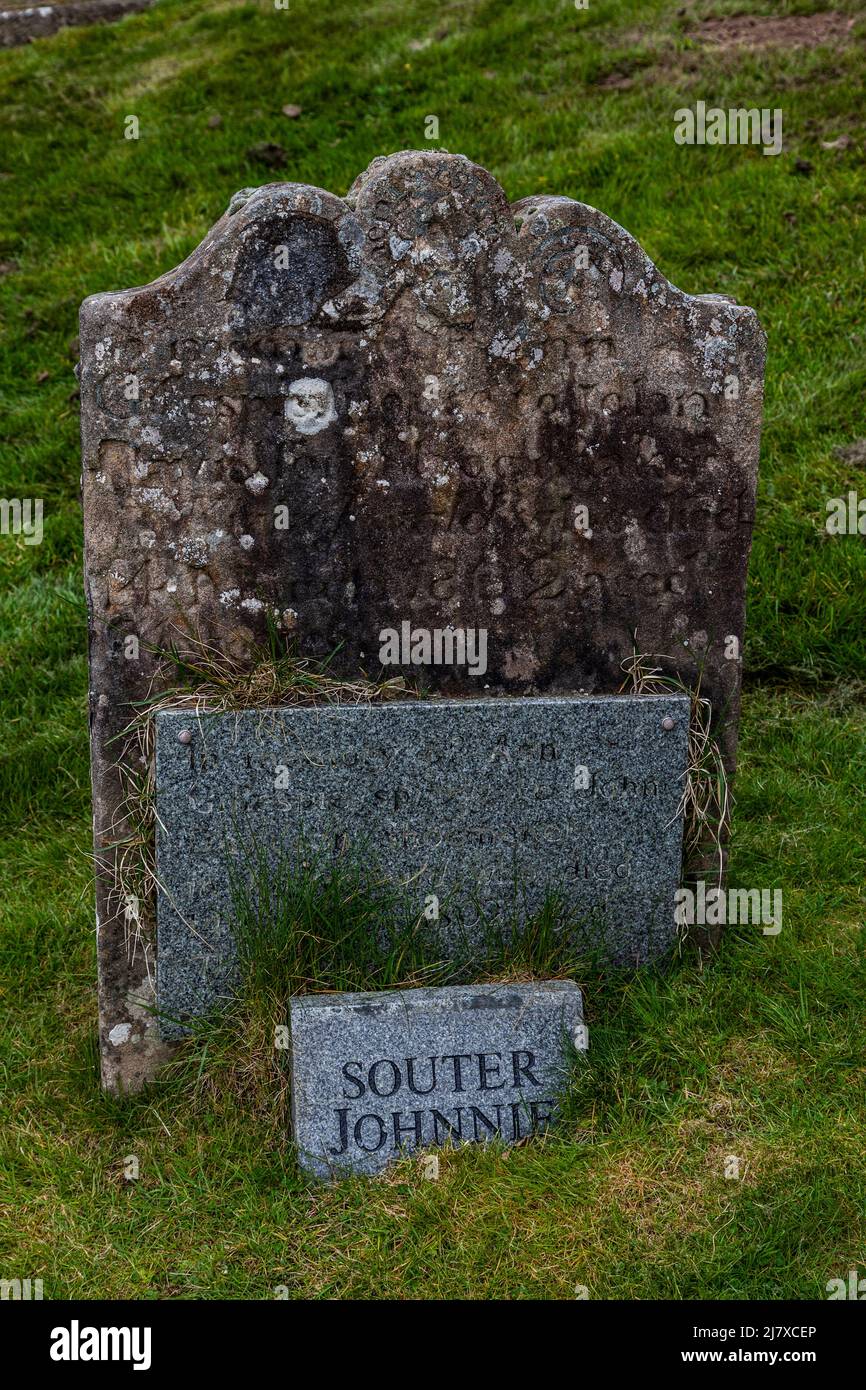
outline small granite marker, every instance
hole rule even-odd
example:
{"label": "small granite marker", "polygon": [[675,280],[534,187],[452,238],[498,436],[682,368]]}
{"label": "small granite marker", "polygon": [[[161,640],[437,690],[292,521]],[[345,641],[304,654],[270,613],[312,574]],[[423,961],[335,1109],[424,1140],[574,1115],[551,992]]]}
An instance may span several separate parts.
{"label": "small granite marker", "polygon": [[556,1114],[558,1099],[567,1079],[569,1056],[587,1047],[580,990],[571,980],[297,997],[290,1004],[293,1088],[292,1097],[294,1136],[302,1166],[318,1177],[338,1176],[341,1171],[374,1174],[403,1153],[430,1147],[498,1139],[510,1144],[546,1128]]}
{"label": "small granite marker", "polygon": [[81,310],[81,405],[86,584],[90,624],[90,695],[102,1066],[105,1085],[126,1091],[149,1079],[169,1053],[152,1012],[156,948],[153,904],[125,902],[116,865],[137,828],[126,815],[121,732],[142,702],[175,683],[156,653],[196,639],[221,657],[243,664],[276,622],[304,657],[333,657],[331,674],[378,676],[385,632],[484,632],[484,662],[425,665],[422,676],[432,695],[613,696],[635,651],[661,655],[654,662],[711,701],[729,774],[734,770],[746,577],[756,486],[765,343],[755,312],[718,295],[687,295],[669,283],[625,229],[586,204],[545,194],[511,204],[493,176],[464,157],[442,152],[404,151],[373,162],[343,198],[307,185],[278,183],[242,190],[190,258],[148,286],[91,296]]}

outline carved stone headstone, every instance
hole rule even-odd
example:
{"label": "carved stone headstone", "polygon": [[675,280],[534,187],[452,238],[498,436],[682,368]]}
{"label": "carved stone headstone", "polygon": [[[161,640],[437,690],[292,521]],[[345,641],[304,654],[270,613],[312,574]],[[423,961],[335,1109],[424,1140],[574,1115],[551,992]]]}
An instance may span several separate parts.
{"label": "carved stone headstone", "polygon": [[106,1085],[131,1087],[152,1074],[164,1050],[144,1002],[153,997],[154,945],[147,920],[130,927],[113,868],[124,825],[116,737],[151,686],[158,659],[151,653],[189,634],[241,660],[272,616],[308,656],[339,651],[334,670],[377,674],[381,631],[399,627],[485,629],[487,673],[446,665],[424,669],[429,689],[450,694],[613,693],[635,648],[667,657],[660,665],[701,687],[724,722],[720,736],[733,768],[747,559],[751,537],[761,412],[764,339],[754,312],[718,296],[687,296],[670,285],[627,233],[600,212],[565,198],[528,198],[512,206],[492,176],[458,155],[406,152],[375,161],[343,199],[310,187],[280,183],[242,192],[185,264],[146,287],[88,298],[81,313],[81,385],[87,594],[91,626],[91,701],[103,1074]]}

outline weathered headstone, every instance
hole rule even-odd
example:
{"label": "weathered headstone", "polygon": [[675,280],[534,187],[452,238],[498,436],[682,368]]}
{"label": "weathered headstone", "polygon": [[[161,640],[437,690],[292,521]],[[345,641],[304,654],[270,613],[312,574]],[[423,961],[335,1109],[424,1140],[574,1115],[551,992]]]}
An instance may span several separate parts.
{"label": "weathered headstone", "polygon": [[566,198],[529,198],[511,206],[492,176],[458,155],[406,152],[375,161],[344,199],[302,185],[276,184],[242,192],[188,261],[150,286],[88,298],[81,314],[81,378],[87,592],[90,611],[91,700],[103,1073],[108,1086],[133,1086],[152,1073],[164,1050],[147,1009],[155,978],[152,922],[129,927],[115,875],[116,843],[126,835],[116,737],[152,686],[159,649],[190,635],[239,660],[273,617],[308,656],[337,652],[335,672],[377,674],[382,631],[453,626],[487,632],[486,668],[442,664],[423,671],[430,690],[448,694],[610,694],[618,689],[633,650],[664,654],[664,668],[701,685],[719,717],[729,768],[733,768],[746,576],[758,457],[764,340],[754,312],[718,296],[687,296],[668,284],[630,236],[602,213]]}
{"label": "weathered headstone", "polygon": [[511,1144],[545,1129],[555,1117],[571,1056],[587,1047],[580,990],[572,981],[541,981],[528,984],[500,984],[371,993],[304,996],[290,1001],[293,1130],[301,1164],[320,1178],[346,1171],[373,1174],[406,1152],[453,1143],[500,1141]]}
{"label": "weathered headstone", "polygon": [[674,903],[681,878],[682,817],[677,810],[685,787],[689,699],[674,696],[444,700],[361,706],[256,710],[191,717],[188,710],[157,713],[156,792],[158,907],[158,997],[164,1037],[183,1035],[182,1020],[201,1014],[231,991],[233,956],[230,934],[233,900],[250,866],[260,875],[263,856],[276,873],[304,860],[326,866],[351,854],[372,875],[395,883],[426,935],[448,947],[462,937],[477,945],[483,930],[525,920],[542,907],[547,892],[559,894],[573,926],[582,922],[581,939],[629,965],[640,964],[670,947],[675,935]]}

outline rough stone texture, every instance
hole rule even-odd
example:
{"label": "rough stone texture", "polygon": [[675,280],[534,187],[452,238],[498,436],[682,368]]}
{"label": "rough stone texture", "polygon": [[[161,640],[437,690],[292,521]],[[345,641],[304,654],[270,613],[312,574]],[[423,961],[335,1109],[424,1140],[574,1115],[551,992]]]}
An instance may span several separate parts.
{"label": "rough stone texture", "polygon": [[[343,199],[310,187],[280,183],[242,192],[187,262],[147,287],[88,298],[81,314],[81,376],[87,588],[91,619],[91,693],[104,1077],[108,1086],[133,1085],[154,1070],[157,1044],[135,1002],[150,995],[152,945],[129,958],[120,906],[110,892],[119,792],[112,739],[149,687],[155,663],[145,644],[163,647],[186,631],[241,657],[271,609],[308,655],[339,651],[335,670],[376,672],[379,630],[406,620],[430,629],[452,624],[489,630],[487,685],[492,693],[611,693],[633,649],[667,654],[666,666],[691,682],[702,668],[704,692],[728,718],[722,738],[733,767],[740,662],[724,658],[726,637],[741,639],[758,454],[765,341],[754,312],[717,296],[689,297],[669,285],[630,236],[602,213],[565,198],[528,198],[511,207],[495,179],[460,155],[407,151],[374,162]],[[461,696],[479,685],[464,669],[429,670],[430,688]],[[124,659],[126,635],[141,638],[141,660]],[[279,506],[286,506],[287,529],[274,525]]]}
{"label": "rough stone texture", "polygon": [[61,5],[34,5],[12,9],[0,8],[0,48],[19,45],[50,36],[62,28],[106,22],[112,22],[150,7],[154,0],[82,0]]}
{"label": "rough stone texture", "polygon": [[403,1153],[451,1142],[484,1142],[496,1137],[509,1144],[547,1127],[565,1083],[569,1056],[587,1046],[580,989],[572,981],[544,981],[527,984],[503,984],[374,993],[307,996],[293,999],[290,1006],[293,1128],[301,1165],[320,1178],[334,1177],[343,1172],[375,1173]]}
{"label": "rough stone texture", "polygon": [[[158,908],[158,998],[164,1038],[184,1035],[177,1021],[199,1014],[231,990],[232,975],[230,862],[234,880],[264,852],[276,873],[303,860],[323,866],[351,853],[372,873],[396,883],[427,934],[446,946],[462,935],[475,942],[479,912],[505,928],[542,907],[546,891],[558,891],[588,937],[624,964],[639,965],[671,946],[675,936],[674,896],[681,879],[682,820],[677,811],[686,776],[689,700],[683,696],[421,700],[376,706],[251,711],[204,716],[196,723],[186,711],[157,714],[157,871],[161,886]],[[431,894],[438,898],[438,921],[423,919]]]}

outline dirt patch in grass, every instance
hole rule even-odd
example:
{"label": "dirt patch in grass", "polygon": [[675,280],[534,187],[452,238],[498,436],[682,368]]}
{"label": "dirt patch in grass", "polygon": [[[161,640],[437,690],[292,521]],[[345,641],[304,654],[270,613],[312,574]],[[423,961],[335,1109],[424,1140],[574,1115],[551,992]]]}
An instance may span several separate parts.
{"label": "dirt patch in grass", "polygon": [[821,12],[813,15],[766,16],[742,15],[703,21],[699,31],[688,36],[693,39],[710,44],[715,48],[724,50],[742,47],[762,47],[773,46],[811,49],[827,44],[841,45],[849,39],[856,17],[834,12]]}
{"label": "dirt patch in grass", "polygon": [[626,73],[619,71],[614,71],[605,75],[598,79],[595,85],[601,89],[606,90],[626,90],[630,88],[634,85],[634,78]]}
{"label": "dirt patch in grass", "polygon": [[52,35],[64,27],[115,21],[130,13],[134,13],[150,7],[154,0],[66,0],[65,3],[45,5],[27,5],[0,3],[0,48],[20,45]]}
{"label": "dirt patch in grass", "polygon": [[[649,88],[661,83],[675,84],[684,90],[694,87],[698,81],[705,81],[708,61],[715,72],[730,76],[739,72],[745,54],[753,51],[773,53],[784,59],[785,52],[810,51],[825,47],[838,54],[851,42],[853,27],[859,17],[831,11],[811,15],[767,16],[744,14],[702,21],[698,30],[684,28],[680,33],[694,45],[682,52],[670,35],[635,29],[622,37],[625,45],[650,48],[643,61],[627,61],[596,80],[594,85],[602,89],[624,89],[633,85]],[[778,78],[779,90],[843,79],[842,71],[827,65],[824,71],[805,74],[788,73]],[[684,26],[694,21],[682,19]]]}

